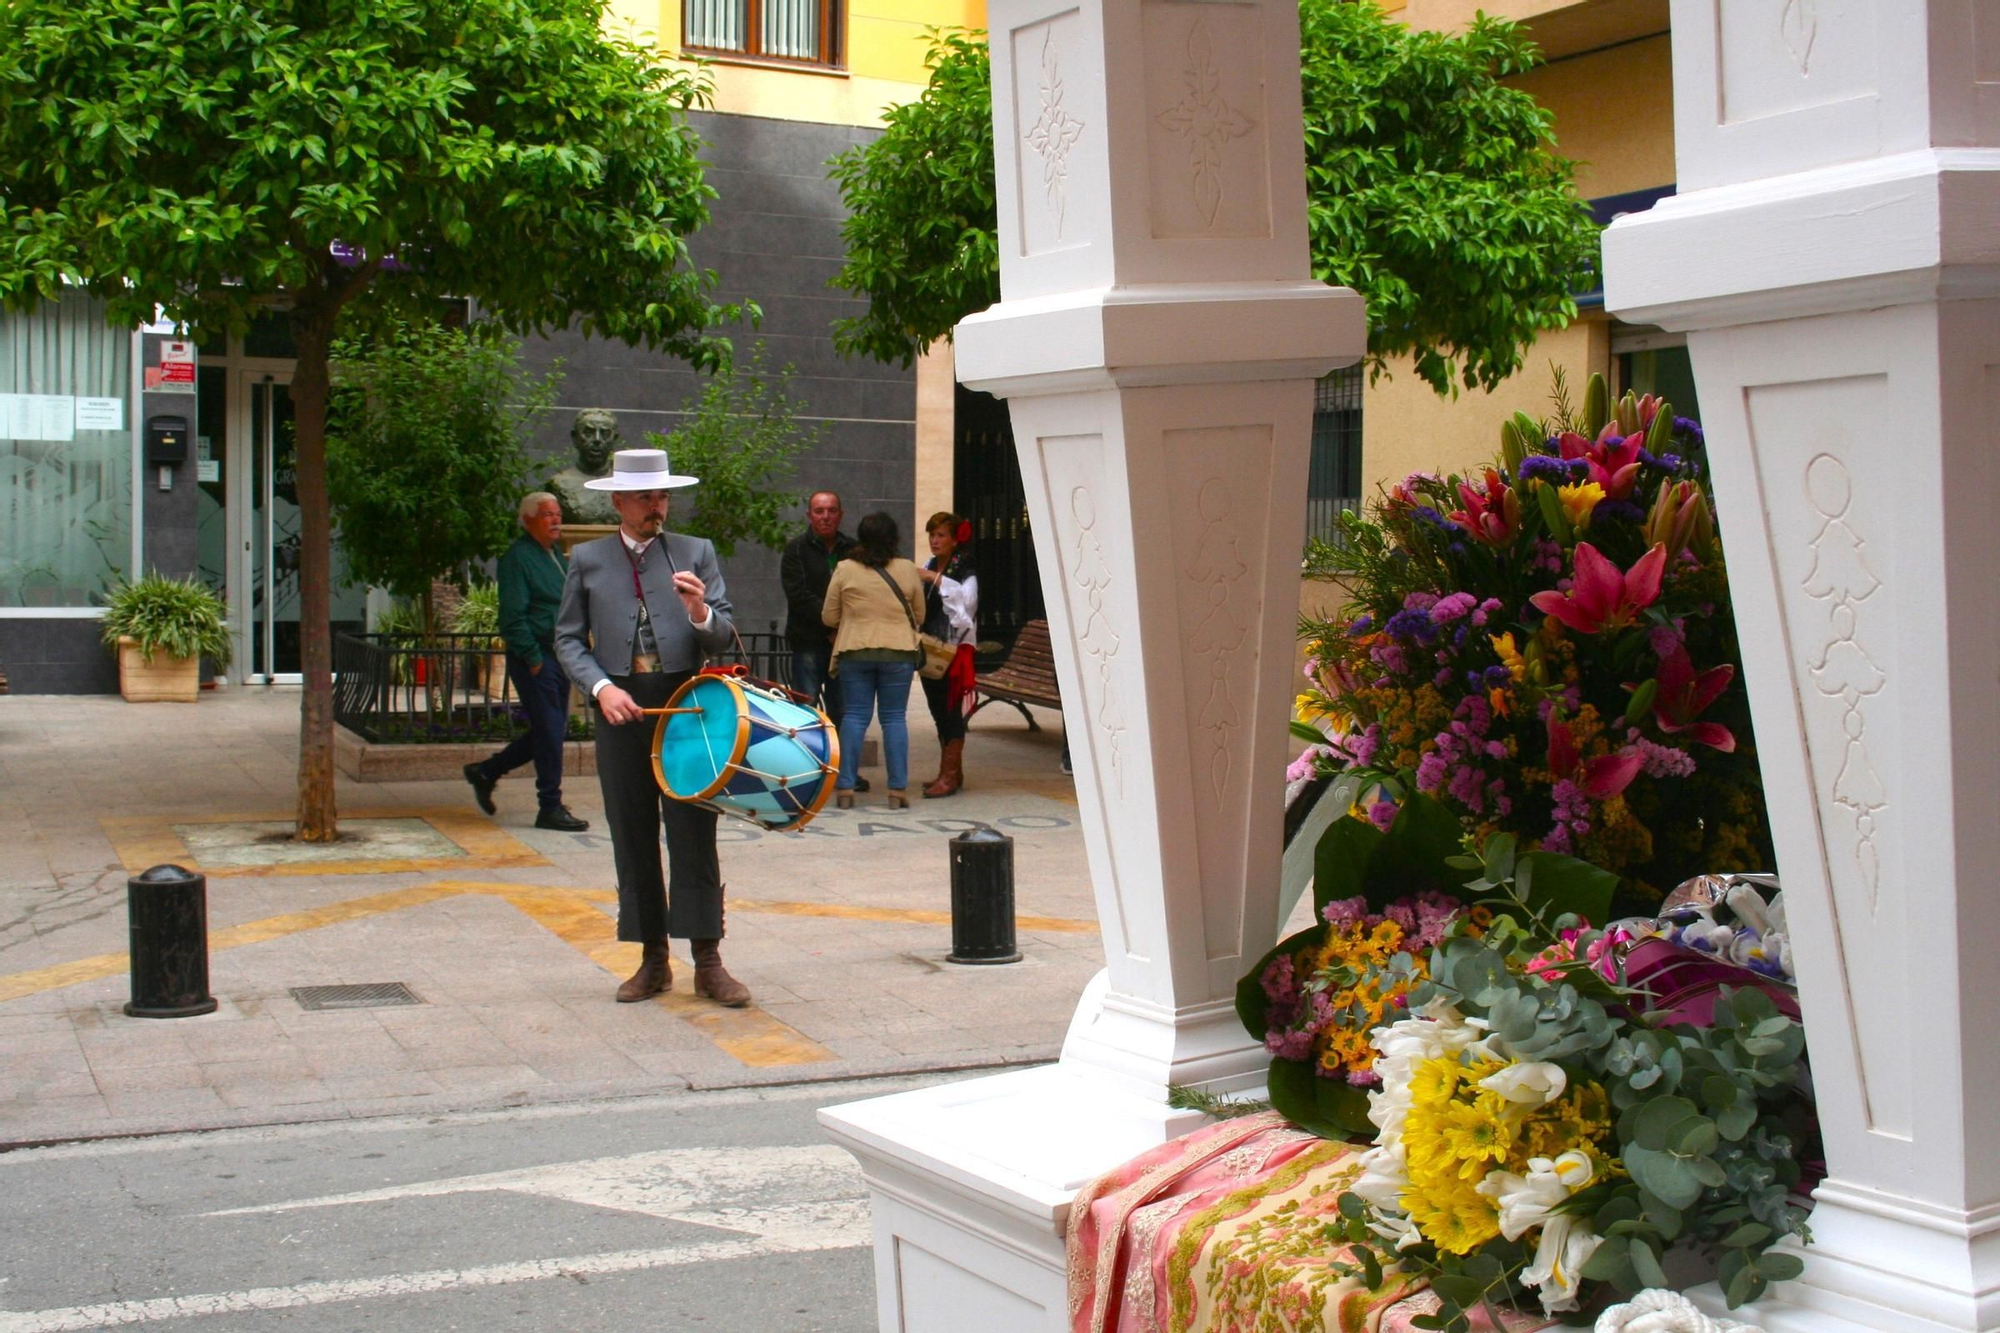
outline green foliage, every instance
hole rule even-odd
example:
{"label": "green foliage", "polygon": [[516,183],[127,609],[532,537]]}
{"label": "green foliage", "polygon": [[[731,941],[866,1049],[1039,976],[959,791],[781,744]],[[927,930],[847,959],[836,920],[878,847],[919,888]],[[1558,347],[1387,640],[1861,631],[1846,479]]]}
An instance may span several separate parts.
{"label": "green foliage", "polygon": [[327,437],[327,489],[353,581],[381,586],[404,598],[424,598],[437,578],[464,585],[466,565],[498,555],[519,531],[516,516],[529,462],[524,446],[534,422],[553,402],[558,376],[534,377],[519,370],[517,341],[485,326],[462,330],[397,324],[375,339],[336,346]]}
{"label": "green foliage", "polygon": [[1169,1084],[1167,1091],[1167,1104],[1170,1108],[1196,1110],[1218,1121],[1257,1114],[1273,1109],[1269,1102],[1261,1099],[1232,1099],[1200,1088]]}
{"label": "green foliage", "polygon": [[149,664],[157,653],[170,658],[209,657],[219,669],[228,665],[233,651],[223,602],[204,584],[195,579],[172,579],[155,570],[138,579],[120,584],[108,594],[100,629],[104,643],[116,651],[121,637],[132,637]]}
{"label": "green foliage", "polygon": [[798,492],[782,488],[793,472],[792,459],[816,446],[825,432],[824,422],[803,429],[797,419],[807,404],[790,394],[791,366],[768,372],[761,341],[740,364],[727,365],[710,377],[698,400],[687,405],[690,419],[669,434],[649,433],[646,444],[666,450],[675,471],[700,478],[690,513],[675,515],[674,529],[712,540],[721,556],[731,555],[739,541],[749,540],[778,551],[797,531],[787,516],[804,499]]}
{"label": "green foliage", "polygon": [[453,614],[452,632],[459,635],[479,635],[497,639],[499,635],[499,593],[497,583],[483,583],[473,585],[465,590]]}
{"label": "green foliage", "polygon": [[[0,11],[0,208],[11,243],[0,255],[0,296],[15,306],[56,297],[66,277],[83,281],[121,323],[151,319],[154,305],[210,331],[238,330],[274,296],[324,311],[356,298],[391,304],[440,296],[474,297],[486,313],[516,331],[566,327],[656,345],[703,363],[727,354],[707,330],[725,315],[705,299],[713,277],[690,265],[685,238],[706,219],[707,189],[684,112],[707,98],[701,79],[664,63],[654,50],[604,35],[605,0],[391,0],[343,7],[291,0],[249,6],[218,0],[139,6],[128,0],[15,0]],[[373,281],[393,265],[394,282]]]}
{"label": "green foliage", "polygon": [[1522,350],[1542,330],[1563,327],[1576,314],[1571,294],[1597,262],[1596,228],[1574,194],[1570,163],[1552,151],[1551,116],[1526,93],[1500,82],[1540,63],[1534,45],[1518,25],[1481,15],[1461,34],[1406,29],[1368,3],[1307,0],[1300,7],[1311,249],[1316,277],[1361,291],[1369,300],[1371,367],[1379,372],[1384,358],[1410,354],[1417,374],[1441,394],[1457,382],[1491,388],[1520,367]]}
{"label": "green foliage", "polygon": [[829,166],[850,211],[843,228],[845,263],[833,284],[868,298],[865,314],[835,322],[835,343],[843,351],[906,366],[962,318],[997,302],[999,291],[989,54],[982,32],[931,29],[928,87],[918,99],[887,110],[881,137],[836,156]]}
{"label": "green foliage", "polygon": [[[1533,67],[1539,58],[1521,28],[1485,16],[1456,36],[1411,30],[1369,4],[1305,0],[1300,5],[1309,228],[1315,276],[1354,287],[1369,300],[1371,364],[1378,374],[1387,358],[1409,355],[1419,376],[1442,394],[1458,383],[1491,387],[1519,368],[1522,348],[1543,330],[1563,326],[1576,312],[1570,295],[1596,263],[1596,228],[1573,192],[1570,164],[1552,151],[1549,115],[1527,94],[1500,81]],[[849,208],[846,263],[834,283],[869,299],[869,311],[835,326],[840,348],[903,364],[998,297],[989,60],[982,33],[935,32],[929,86],[923,98],[890,112],[881,138],[836,157],[831,167]]]}

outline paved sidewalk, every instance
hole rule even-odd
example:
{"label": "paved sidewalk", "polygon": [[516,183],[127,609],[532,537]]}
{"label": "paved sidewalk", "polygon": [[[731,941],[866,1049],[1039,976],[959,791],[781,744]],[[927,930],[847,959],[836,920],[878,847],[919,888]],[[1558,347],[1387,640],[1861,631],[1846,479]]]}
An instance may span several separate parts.
{"label": "paved sidewalk", "polygon": [[[498,819],[480,816],[463,781],[339,783],[344,840],[330,862],[285,863],[281,837],[294,801],[298,694],[288,689],[207,692],[196,705],[129,705],[112,696],[0,696],[0,1143],[504,1105],[1052,1059],[1079,992],[1102,961],[1072,786],[1058,771],[1061,717],[1041,710],[1036,734],[1010,709],[982,711],[967,746],[968,787],[958,796],[888,811],[877,787],[850,811],[827,810],[803,835],[779,835],[725,820],[722,851],[730,918],[724,958],[758,998],[751,1010],[727,1011],[692,997],[685,945],[676,941],[675,989],[655,1003],[616,1005],[611,994],[638,954],[614,939],[615,892],[596,779],[570,778],[564,798],[593,828],[576,836],[533,829],[533,781],[526,768],[500,786]],[[127,1018],[126,878],[164,860],[207,872],[214,1015],[170,1021]],[[948,837],[978,821],[1014,837],[1020,964],[985,968],[950,965]],[[291,993],[301,986],[404,982],[420,1004],[309,1011]],[[934,773],[938,748],[920,704],[912,710],[912,775]]]}

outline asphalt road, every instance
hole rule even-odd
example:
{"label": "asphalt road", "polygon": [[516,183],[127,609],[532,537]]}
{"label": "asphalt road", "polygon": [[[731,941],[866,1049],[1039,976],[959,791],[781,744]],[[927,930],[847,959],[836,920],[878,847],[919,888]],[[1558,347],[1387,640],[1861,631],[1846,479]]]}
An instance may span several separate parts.
{"label": "asphalt road", "polygon": [[135,1327],[154,1333],[245,1333],[249,1330],[549,1330],[720,1329],[781,1333],[871,1333],[876,1328],[867,1198],[854,1160],[824,1140],[812,1117],[818,1107],[938,1081],[909,1079],[673,1095],[627,1101],[111,1140],[0,1154],[0,1333]]}

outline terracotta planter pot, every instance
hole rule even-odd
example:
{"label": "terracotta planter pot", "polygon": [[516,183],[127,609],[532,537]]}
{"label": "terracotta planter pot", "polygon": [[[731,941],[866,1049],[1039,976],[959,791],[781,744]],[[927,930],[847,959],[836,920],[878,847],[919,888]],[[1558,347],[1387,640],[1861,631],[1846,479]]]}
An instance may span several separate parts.
{"label": "terracotta planter pot", "polygon": [[195,702],[199,692],[199,658],[172,658],[157,652],[149,664],[133,638],[123,636],[119,643],[120,686],[123,697],[129,702]]}

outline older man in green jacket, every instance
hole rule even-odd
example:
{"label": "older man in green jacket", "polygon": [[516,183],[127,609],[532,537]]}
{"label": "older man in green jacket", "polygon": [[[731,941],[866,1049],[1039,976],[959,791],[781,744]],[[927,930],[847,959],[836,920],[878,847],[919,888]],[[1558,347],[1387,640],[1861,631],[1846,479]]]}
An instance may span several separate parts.
{"label": "older man in green jacket", "polygon": [[567,562],[557,548],[562,520],[559,501],[548,492],[534,492],[523,497],[518,514],[524,532],[502,555],[498,563],[500,622],[509,679],[527,715],[529,731],[483,762],[465,765],[464,772],[480,808],[489,815],[497,813],[492,793],[500,777],[532,758],[535,765],[539,811],[535,823],[538,828],[573,832],[588,829],[589,822],[573,815],[561,801],[561,781],[570,683],[554,650],[554,626],[567,574]]}

